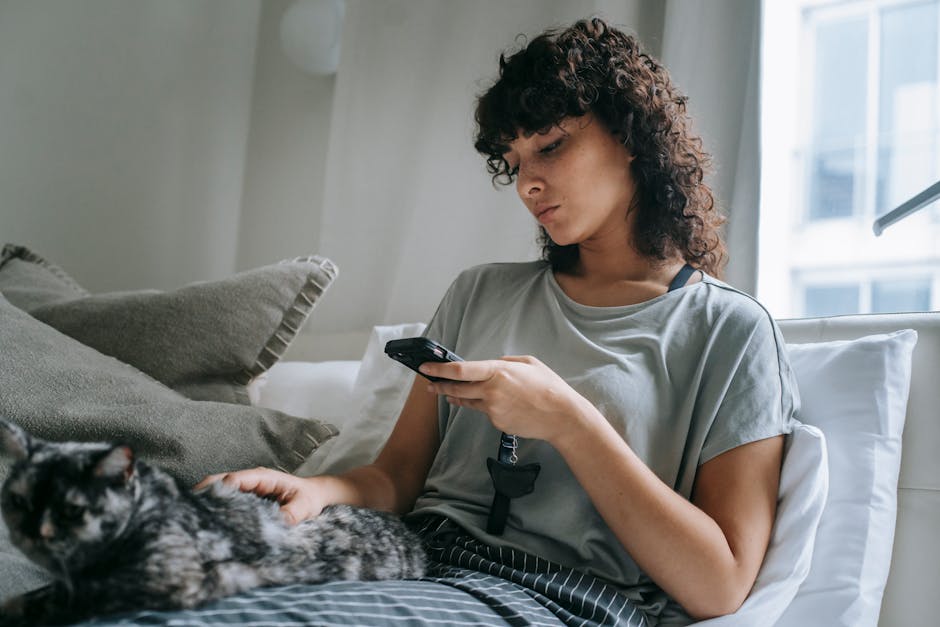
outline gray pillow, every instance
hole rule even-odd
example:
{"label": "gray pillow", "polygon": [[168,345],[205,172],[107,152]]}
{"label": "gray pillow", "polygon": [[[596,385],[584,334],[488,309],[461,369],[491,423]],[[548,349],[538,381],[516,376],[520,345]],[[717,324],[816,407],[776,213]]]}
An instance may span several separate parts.
{"label": "gray pillow", "polygon": [[273,410],[235,404],[190,400],[131,366],[99,352],[64,335],[0,298],[0,414],[40,437],[53,440],[112,440],[130,444],[142,457],[154,461],[185,481],[194,482],[209,473],[261,465],[291,471],[321,444],[338,433],[334,425],[311,419],[295,417]]}
{"label": "gray pillow", "polygon": [[24,247],[7,244],[0,253],[0,290],[11,303],[27,311],[37,307],[82,298],[90,294],[70,277],[64,270]]}
{"label": "gray pillow", "polygon": [[0,521],[0,603],[10,597],[18,595],[40,587],[51,582],[51,576],[44,570],[30,561],[10,543],[6,527]]}
{"label": "gray pillow", "polygon": [[272,366],[283,354],[321,296],[338,274],[336,266],[328,259],[318,256],[303,257],[236,274],[223,280],[195,283],[170,292],[152,290],[91,294],[79,286],[64,270],[23,246],[7,244],[0,255],[0,291],[10,303],[78,341],[137,368],[192,399],[249,404],[246,384]]}
{"label": "gray pillow", "polygon": [[[264,466],[292,471],[321,444],[339,433],[333,425],[315,420],[293,417],[276,411],[225,403],[192,401],[130,366],[63,335],[0,298],[0,416],[12,420],[37,436],[52,440],[109,440],[128,444],[144,459],[160,465],[190,485],[208,474],[247,467]],[[42,573],[27,563],[9,544],[4,533],[0,533],[0,598],[24,591],[43,581]],[[0,456],[0,483],[6,478],[9,460]]]}

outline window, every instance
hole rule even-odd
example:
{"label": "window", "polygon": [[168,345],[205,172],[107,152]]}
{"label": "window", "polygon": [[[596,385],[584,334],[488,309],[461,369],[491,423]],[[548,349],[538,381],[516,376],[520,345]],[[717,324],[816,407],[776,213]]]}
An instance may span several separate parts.
{"label": "window", "polygon": [[940,309],[940,202],[888,228],[880,237],[873,236],[872,221],[940,179],[940,0],[794,0],[790,2],[764,2],[762,67],[762,188],[758,296],[778,318],[855,313]]}
{"label": "window", "polygon": [[867,24],[863,19],[853,18],[815,25],[813,36],[815,52],[811,126],[806,165],[810,168],[808,208],[810,220],[851,216],[858,212],[862,194],[857,193],[862,182],[857,162],[864,154],[867,42]]}
{"label": "window", "polygon": [[913,280],[877,281],[872,282],[871,311],[877,313],[901,311],[924,311],[930,309],[931,299],[931,287],[929,279]]}
{"label": "window", "polygon": [[802,291],[802,305],[800,309],[803,316],[809,317],[851,314],[863,311],[875,313],[927,311],[931,308],[932,281],[930,277],[911,279],[883,279],[852,283],[826,282],[804,285]]}
{"label": "window", "polygon": [[809,286],[805,287],[803,308],[806,316],[825,316],[856,313],[859,309],[859,301],[860,285],[841,285]]}

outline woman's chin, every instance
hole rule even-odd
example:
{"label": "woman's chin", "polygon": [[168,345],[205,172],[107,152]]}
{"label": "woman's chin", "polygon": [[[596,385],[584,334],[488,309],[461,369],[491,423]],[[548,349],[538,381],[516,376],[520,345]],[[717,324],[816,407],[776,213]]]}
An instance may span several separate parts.
{"label": "woman's chin", "polygon": [[566,234],[566,233],[557,228],[551,228],[543,225],[542,228],[554,244],[560,246],[565,246],[574,243],[571,239],[570,234]]}
{"label": "woman's chin", "polygon": [[547,231],[553,243],[559,246],[566,246],[579,243],[579,239],[570,234],[560,233],[554,233]]}

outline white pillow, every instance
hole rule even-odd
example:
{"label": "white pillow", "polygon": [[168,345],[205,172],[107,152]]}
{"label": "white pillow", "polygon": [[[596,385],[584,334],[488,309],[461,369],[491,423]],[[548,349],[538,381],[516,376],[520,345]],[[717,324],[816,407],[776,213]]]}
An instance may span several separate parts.
{"label": "white pillow", "polygon": [[[804,423],[788,441],[788,452],[782,470],[778,516],[766,557],[750,597],[736,614],[701,623],[712,626],[771,624],[792,597],[777,627],[876,625],[889,566],[894,533],[900,450],[916,331],[909,330],[864,337],[857,340],[788,345],[791,363],[799,384],[801,400],[800,420]],[[306,475],[341,471],[373,460],[392,428],[415,375],[383,354],[386,340],[421,334],[425,325],[413,324],[374,329],[353,390],[361,400],[360,409],[328,450],[318,449],[299,472]],[[824,435],[828,458],[829,499],[820,515],[818,499],[825,481],[818,438],[805,425],[815,425]],[[804,571],[812,553],[809,575]],[[806,577],[793,598],[793,589]],[[817,529],[815,544],[810,540]]]}
{"label": "white pillow", "polygon": [[819,427],[826,436],[829,461],[829,498],[818,529],[811,571],[776,627],[802,627],[806,625],[874,627],[878,621],[882,597],[889,570],[894,534],[902,436],[911,375],[911,357],[918,335],[911,329],[888,334],[867,336],[856,340],[787,345],[790,359],[801,393],[801,421]]}
{"label": "white pillow", "polygon": [[817,527],[826,504],[828,481],[826,442],[821,430],[809,425],[797,424],[786,440],[784,461],[782,465],[776,519],[767,552],[752,591],[739,610],[733,614],[695,623],[701,627],[751,627],[757,625],[772,625],[782,614],[809,573]]}
{"label": "white pillow", "polygon": [[328,421],[341,428],[348,418],[354,415],[357,408],[353,394],[354,384],[358,374],[360,361],[299,362],[284,361],[276,363],[265,373],[254,379],[248,386],[252,405],[277,410],[295,416],[316,418]]}
{"label": "white pillow", "polygon": [[425,327],[425,323],[409,323],[393,326],[377,326],[373,330],[366,348],[351,395],[358,401],[358,407],[353,417],[341,427],[340,434],[315,451],[295,473],[302,476],[342,472],[351,468],[372,462],[389,436],[411,387],[415,374],[404,366],[388,357],[384,352],[385,344],[388,340],[421,335]]}

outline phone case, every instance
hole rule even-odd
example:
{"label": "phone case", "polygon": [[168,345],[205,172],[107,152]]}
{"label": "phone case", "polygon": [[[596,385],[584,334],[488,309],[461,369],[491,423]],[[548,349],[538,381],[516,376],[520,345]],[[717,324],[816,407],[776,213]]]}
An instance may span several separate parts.
{"label": "phone case", "polygon": [[[390,357],[398,361],[416,372],[421,364],[429,361],[434,362],[443,362],[464,361],[459,356],[434,341],[424,337],[415,337],[388,341],[385,346],[385,353]],[[438,377],[433,377],[421,374],[430,380],[434,381],[445,380]]]}

